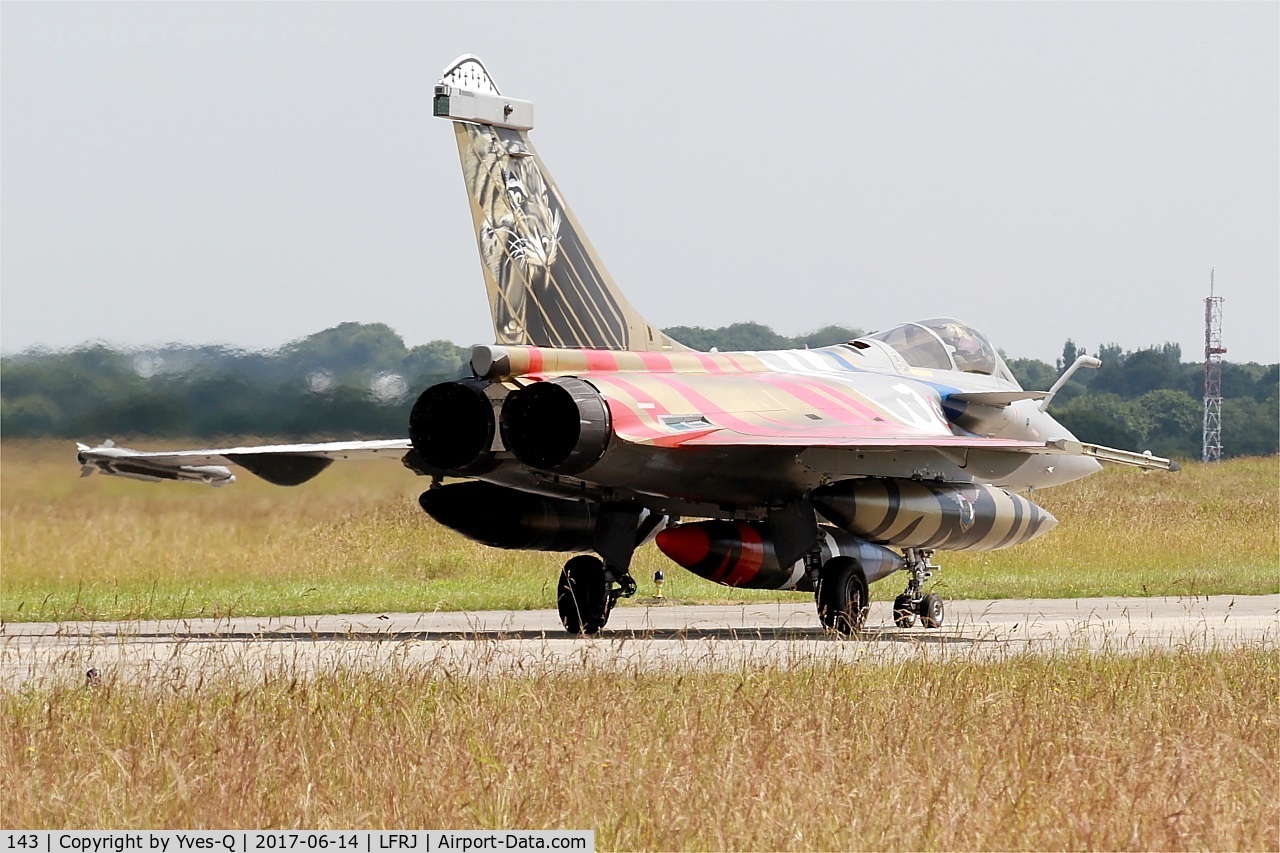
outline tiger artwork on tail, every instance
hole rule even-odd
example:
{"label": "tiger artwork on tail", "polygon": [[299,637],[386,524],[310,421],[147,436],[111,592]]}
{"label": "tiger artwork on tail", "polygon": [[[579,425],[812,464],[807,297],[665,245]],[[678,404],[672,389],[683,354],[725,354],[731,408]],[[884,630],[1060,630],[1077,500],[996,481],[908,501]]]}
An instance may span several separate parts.
{"label": "tiger artwork on tail", "polygon": [[543,293],[556,286],[550,270],[559,256],[561,215],[551,204],[549,190],[534,160],[518,139],[504,140],[494,129],[476,125],[459,125],[469,136],[463,173],[469,190],[480,205],[481,220],[478,234],[482,260],[496,284],[492,307],[498,344],[521,344],[529,338],[529,295]]}

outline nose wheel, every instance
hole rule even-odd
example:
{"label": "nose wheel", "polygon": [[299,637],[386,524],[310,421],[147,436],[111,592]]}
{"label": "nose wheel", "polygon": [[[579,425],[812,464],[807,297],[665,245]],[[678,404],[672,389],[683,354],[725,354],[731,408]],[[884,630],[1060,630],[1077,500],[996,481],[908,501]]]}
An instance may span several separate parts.
{"label": "nose wheel", "polygon": [[897,628],[912,628],[918,618],[923,628],[939,628],[943,623],[945,609],[943,599],[936,593],[922,594],[922,585],[938,567],[930,563],[931,551],[920,549],[906,549],[904,556],[906,563],[905,568],[909,576],[906,590],[895,599],[893,607],[893,621]]}
{"label": "nose wheel", "polygon": [[895,598],[893,606],[893,621],[895,626],[899,628],[910,628],[914,626],[917,615],[917,603],[913,599],[910,593],[905,592]]}
{"label": "nose wheel", "polygon": [[922,598],[918,610],[922,627],[929,628],[938,628],[943,624],[944,612],[944,604],[942,598],[935,593],[929,593]]}

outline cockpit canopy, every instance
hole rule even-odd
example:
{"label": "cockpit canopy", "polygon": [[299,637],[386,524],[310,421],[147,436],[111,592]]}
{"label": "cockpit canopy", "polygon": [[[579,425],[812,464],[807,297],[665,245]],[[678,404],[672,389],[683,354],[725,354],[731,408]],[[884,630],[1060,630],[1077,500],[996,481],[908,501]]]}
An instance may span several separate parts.
{"label": "cockpit canopy", "polygon": [[908,323],[865,337],[883,342],[899,353],[908,364],[915,367],[939,370],[951,370],[995,376],[1011,382],[1015,381],[1000,357],[985,336],[968,325],[954,319],[940,318],[913,323]]}

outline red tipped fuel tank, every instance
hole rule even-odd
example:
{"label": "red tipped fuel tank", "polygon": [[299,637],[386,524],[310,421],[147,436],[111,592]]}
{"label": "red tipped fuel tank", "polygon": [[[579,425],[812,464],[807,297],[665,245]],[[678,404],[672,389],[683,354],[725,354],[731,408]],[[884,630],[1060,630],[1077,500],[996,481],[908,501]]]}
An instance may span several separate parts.
{"label": "red tipped fuel tank", "polygon": [[[655,540],[659,549],[677,564],[707,579],[727,586],[743,588],[812,590],[811,582],[806,575],[803,559],[787,567],[779,565],[773,544],[763,523],[738,521],[705,521],[669,527],[659,532]],[[833,527],[820,527],[820,548],[823,562],[835,556],[849,556],[858,559],[869,582],[877,580],[901,568],[904,562],[899,555],[887,548],[873,544]]]}

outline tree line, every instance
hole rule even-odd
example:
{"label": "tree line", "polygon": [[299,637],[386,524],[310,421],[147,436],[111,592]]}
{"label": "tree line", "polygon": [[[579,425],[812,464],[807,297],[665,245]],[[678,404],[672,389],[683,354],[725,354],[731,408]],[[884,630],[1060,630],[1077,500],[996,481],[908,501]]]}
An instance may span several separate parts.
{"label": "tree line", "polygon": [[[1179,345],[1168,343],[1127,352],[1114,344],[1102,345],[1091,353],[1102,361],[1102,368],[1079,370],[1052,400],[1050,412],[1082,440],[1119,448],[1149,450],[1158,455],[1187,459],[1199,458],[1203,445],[1203,362],[1183,362]],[[1280,364],[1222,363],[1222,443],[1224,456],[1266,456],[1280,451]],[[1063,370],[1085,351],[1069,339],[1054,366],[1036,359],[1005,359],[1023,388],[1043,390],[1049,388]]]}
{"label": "tree line", "polygon": [[[246,351],[220,346],[170,346],[145,350],[124,350],[97,343],[60,351],[34,349],[0,359],[0,435],[7,437],[56,437],[81,439],[192,438],[211,441],[257,437],[290,440],[402,436],[412,402],[429,385],[468,374],[469,349],[444,340],[410,348],[385,324],[346,323],[268,351]],[[1105,344],[1093,352],[1104,362],[1100,370],[1081,370],[1056,396],[1050,411],[1083,440],[1129,449],[1148,449],[1159,455],[1194,458],[1200,455],[1202,420],[1202,365],[1182,362],[1179,346],[1169,343],[1132,351]],[[1223,363],[1223,455],[1270,455],[1280,449],[1279,366]],[[664,331],[695,349],[731,351],[825,346],[859,337],[862,331],[837,325],[789,338],[759,323],[740,323],[719,328],[673,327]],[[1068,339],[1057,363],[1005,357],[1024,389],[1047,390],[1083,349]]]}

